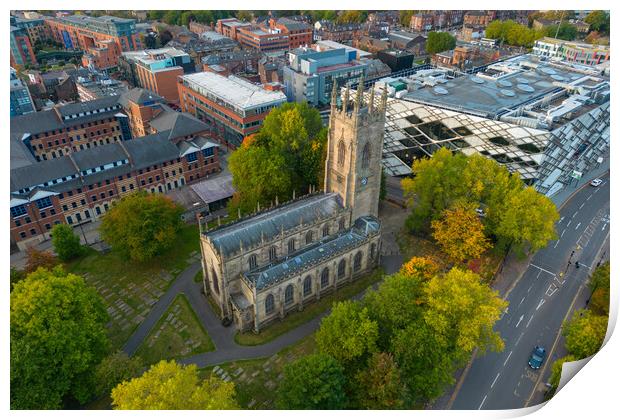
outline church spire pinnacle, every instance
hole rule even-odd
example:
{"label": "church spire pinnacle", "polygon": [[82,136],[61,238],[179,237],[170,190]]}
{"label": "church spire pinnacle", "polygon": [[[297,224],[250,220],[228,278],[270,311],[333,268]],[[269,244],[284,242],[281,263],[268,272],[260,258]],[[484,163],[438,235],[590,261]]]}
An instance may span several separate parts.
{"label": "church spire pinnacle", "polygon": [[355,114],[357,114],[362,106],[363,102],[364,86],[364,75],[363,72],[358,83],[357,93],[356,94],[354,110]]}
{"label": "church spire pinnacle", "polygon": [[374,103],[375,89],[374,84],[373,84],[370,89],[370,96],[368,108],[369,108],[369,113],[373,113]]}
{"label": "church spire pinnacle", "polygon": [[346,90],[345,91],[345,95],[343,101],[343,110],[345,114],[347,113],[348,109],[350,93],[350,83],[347,82]]}
{"label": "church spire pinnacle", "polygon": [[334,109],[337,107],[337,99],[338,83],[336,79],[334,77],[333,82],[333,86],[331,96],[331,108]]}

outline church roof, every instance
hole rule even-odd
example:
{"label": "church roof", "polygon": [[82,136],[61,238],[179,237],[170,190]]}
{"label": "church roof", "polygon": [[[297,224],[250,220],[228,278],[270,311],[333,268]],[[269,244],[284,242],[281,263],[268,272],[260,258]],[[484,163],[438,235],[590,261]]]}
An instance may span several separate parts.
{"label": "church roof", "polygon": [[337,193],[322,193],[297,200],[266,211],[215,230],[203,233],[209,239],[215,247],[227,257],[239,251],[241,245],[246,249],[250,249],[260,245],[262,239],[268,242],[283,231],[287,231],[303,224],[310,224],[328,217],[337,213],[343,208]]}
{"label": "church roof", "polygon": [[301,271],[305,271],[309,268],[325,260],[346,252],[363,242],[370,236],[378,232],[380,228],[380,223],[374,216],[364,216],[356,220],[350,229],[325,238],[298,252],[288,256],[283,260],[259,269],[244,274],[245,278],[251,282],[258,291],[272,285]]}

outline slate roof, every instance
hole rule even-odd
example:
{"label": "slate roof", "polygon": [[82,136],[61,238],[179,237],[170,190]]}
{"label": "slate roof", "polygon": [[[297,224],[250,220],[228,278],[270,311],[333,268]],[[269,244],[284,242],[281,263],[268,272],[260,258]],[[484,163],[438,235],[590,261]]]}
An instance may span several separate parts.
{"label": "slate roof", "polygon": [[131,156],[133,160],[132,162],[134,169],[140,169],[163,162],[163,161],[175,159],[179,157],[179,148],[172,143],[168,139],[170,135],[166,130],[159,133],[143,137],[133,140],[124,143],[125,147]]}
{"label": "slate roof", "polygon": [[17,168],[11,170],[10,179],[10,183],[11,191],[17,191],[26,187],[30,187],[41,184],[51,180],[69,176],[78,173],[69,156],[66,155],[52,160],[44,160],[30,165]]}
{"label": "slate roof", "polygon": [[305,30],[309,30],[313,27],[303,22],[296,21],[288,18],[283,17],[283,18],[278,19],[277,23],[282,25],[286,27],[288,31]]}
{"label": "slate roof", "polygon": [[195,117],[187,113],[177,112],[166,106],[163,106],[164,111],[152,120],[149,122],[150,126],[159,132],[170,130],[168,139],[173,139],[199,133],[208,130],[209,126]]}
{"label": "slate roof", "polygon": [[10,133],[10,165],[11,169],[30,165],[36,163],[36,159],[27,146],[23,143],[22,139],[23,133]]}
{"label": "slate roof", "polygon": [[112,108],[118,105],[118,97],[104,97],[95,100],[64,105],[56,108],[61,117],[68,116],[75,114],[90,112],[100,109],[105,108]]}
{"label": "slate roof", "polygon": [[158,95],[152,91],[146,89],[140,88],[134,88],[125,93],[120,96],[119,101],[124,107],[128,106],[130,101],[131,102],[141,105],[147,102],[152,101],[161,103],[165,103],[165,99]]}
{"label": "slate roof", "polygon": [[203,233],[211,242],[215,248],[227,256],[234,254],[240,250],[240,244],[245,249],[253,248],[260,244],[262,239],[268,241],[276,237],[282,230],[288,231],[298,226],[302,223],[309,224],[336,214],[343,208],[339,195],[335,193],[322,193],[300,199],[260,213],[214,230]]}
{"label": "slate roof", "polygon": [[251,283],[257,290],[261,290],[308,269],[358,246],[380,230],[380,221],[372,216],[364,216],[356,220],[350,229],[327,237],[277,262],[244,274],[245,279]]}

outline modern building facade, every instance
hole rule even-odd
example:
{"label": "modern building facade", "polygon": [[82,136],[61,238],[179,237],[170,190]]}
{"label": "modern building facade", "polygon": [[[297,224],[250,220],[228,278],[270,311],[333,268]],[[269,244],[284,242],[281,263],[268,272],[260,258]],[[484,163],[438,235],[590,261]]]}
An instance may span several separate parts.
{"label": "modern building facade", "polygon": [[532,52],[539,56],[548,58],[564,60],[564,61],[593,66],[610,60],[610,46],[596,45],[571,41],[567,41],[546,37],[535,42]]}
{"label": "modern building facade", "polygon": [[181,109],[207,123],[212,130],[213,136],[229,147],[235,148],[241,145],[244,137],[257,131],[270,110],[286,102],[286,96],[281,92],[268,90],[233,75],[225,77],[211,72],[203,72],[178,77],[178,85]]}
{"label": "modern building facade", "polygon": [[356,59],[357,54],[355,49],[342,48],[318,52],[311,49],[300,48],[289,52],[289,65],[283,69],[284,82],[286,94],[289,100],[298,102],[305,101],[316,106],[329,104],[331,91],[335,81],[338,86],[356,82],[367,73],[367,64]]}
{"label": "modern building facade", "polygon": [[108,211],[115,200],[139,190],[155,193],[163,193],[219,172],[218,145],[207,139],[200,137],[174,145],[168,139],[168,133],[164,132],[134,140],[103,145],[96,149],[84,150],[60,157],[52,161],[44,161],[12,169],[10,177],[11,193],[10,209],[11,217],[11,241],[21,249],[49,238],[52,227],[57,224],[64,223],[75,226],[96,220]]}
{"label": "modern building facade", "polygon": [[336,90],[334,88],[329,128],[324,190],[259,212],[226,225],[209,230],[201,223],[201,247],[204,291],[213,297],[223,316],[234,321],[237,330],[260,332],[265,326],[282,319],[288,314],[298,311],[376,267],[381,246],[381,225],[377,218],[381,175],[380,160],[385,119],[385,99],[364,103],[344,97],[342,110],[336,107]]}
{"label": "modern building facade", "polygon": [[36,112],[33,100],[28,88],[17,76],[14,69],[11,68],[10,81],[10,116],[13,117],[32,113]]}
{"label": "modern building facade", "polygon": [[12,26],[10,28],[10,63],[12,67],[21,66],[21,67],[37,65],[37,60],[33,50],[31,42],[25,29]]}
{"label": "modern building facade", "polygon": [[293,20],[288,18],[283,17],[278,19],[273,18],[269,20],[269,24],[270,28],[277,30],[288,36],[289,43],[288,48],[290,50],[301,47],[311,45],[313,41],[313,27],[305,22]]}

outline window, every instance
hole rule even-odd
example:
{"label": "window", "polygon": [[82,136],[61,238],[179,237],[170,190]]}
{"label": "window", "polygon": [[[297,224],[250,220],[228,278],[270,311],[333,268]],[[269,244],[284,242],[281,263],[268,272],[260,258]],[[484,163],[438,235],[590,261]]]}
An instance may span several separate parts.
{"label": "window", "polygon": [[295,250],[295,239],[293,238],[294,239],[290,239],[288,243],[288,252],[289,254],[294,252]]}
{"label": "window", "polygon": [[345,228],[345,218],[343,217],[341,217],[339,221],[339,230],[344,230]]}
{"label": "window", "polygon": [[325,267],[321,273],[321,288],[324,288],[328,286],[329,284],[329,268],[327,267]]}
{"label": "window", "polygon": [[20,232],[20,236],[22,239],[26,238],[26,233],[24,232]]}
{"label": "window", "polygon": [[250,270],[255,269],[257,266],[257,258],[255,254],[251,254],[249,258],[249,264]]}
{"label": "window", "polygon": [[370,143],[367,142],[364,147],[363,149],[362,156],[362,168],[364,169],[368,169],[370,164],[371,154],[370,147]]}
{"label": "window", "polygon": [[36,231],[33,227],[31,230],[30,228],[30,234],[32,235],[36,235]]}
{"label": "window", "polygon": [[338,164],[339,166],[343,166],[345,161],[345,145],[343,141],[341,140],[338,145]]}
{"label": "window", "polygon": [[285,292],[285,305],[289,305],[293,303],[294,299],[293,294],[294,292],[293,285],[290,284],[286,287]]}
{"label": "window", "polygon": [[197,160],[197,156],[195,152],[194,152],[186,154],[186,158],[187,162],[195,162]]}
{"label": "window", "polygon": [[270,314],[273,313],[274,309],[274,296],[271,294],[270,294],[266,297],[265,302],[265,310],[266,314]]}
{"label": "window", "polygon": [[307,296],[311,294],[312,290],[312,280],[310,275],[309,275],[304,279],[303,286],[303,292],[304,296]]}
{"label": "window", "polygon": [[68,216],[67,218],[68,224],[73,224],[73,220],[71,216]]}
{"label": "window", "polygon": [[313,237],[313,233],[310,229],[306,234],[305,239],[306,245],[312,243]]}
{"label": "window", "polygon": [[52,205],[52,203],[50,197],[45,197],[35,201],[36,204],[39,209],[42,209],[53,206]]}
{"label": "window", "polygon": [[360,270],[361,269],[362,261],[362,252],[360,251],[358,251],[354,258],[353,271],[356,272]]}
{"label": "window", "polygon": [[340,279],[344,278],[344,277],[346,273],[346,263],[344,259],[343,259],[339,262],[338,269],[338,278]]}
{"label": "window", "polygon": [[323,237],[325,237],[329,235],[329,225],[327,224],[326,223],[323,227],[322,233]]}
{"label": "window", "polygon": [[211,271],[212,277],[213,287],[215,292],[219,295],[219,290],[218,277],[213,267]]}
{"label": "window", "polygon": [[23,215],[27,213],[26,208],[24,205],[18,205],[10,208],[12,218],[13,217],[18,217]]}
{"label": "window", "polygon": [[277,250],[276,246],[271,246],[269,250],[269,261],[272,262],[276,260],[277,258]]}
{"label": "window", "polygon": [[95,211],[97,215],[101,215],[101,212],[100,207],[96,207],[95,210]]}

